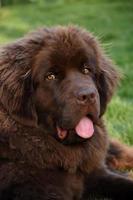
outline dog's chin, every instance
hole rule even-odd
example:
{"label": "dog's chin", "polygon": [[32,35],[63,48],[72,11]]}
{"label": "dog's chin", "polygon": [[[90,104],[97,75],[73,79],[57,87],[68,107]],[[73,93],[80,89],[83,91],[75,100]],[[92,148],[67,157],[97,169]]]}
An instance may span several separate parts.
{"label": "dog's chin", "polygon": [[69,130],[67,130],[67,134],[66,134],[65,138],[60,138],[57,133],[55,136],[56,140],[61,143],[65,145],[74,145],[82,143],[84,143],[89,139],[83,138],[77,135],[75,130],[73,129]]}

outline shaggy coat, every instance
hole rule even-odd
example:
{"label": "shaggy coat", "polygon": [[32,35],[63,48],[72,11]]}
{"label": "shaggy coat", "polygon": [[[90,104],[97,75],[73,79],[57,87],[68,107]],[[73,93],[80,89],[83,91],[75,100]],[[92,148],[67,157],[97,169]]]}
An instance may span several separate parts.
{"label": "shaggy coat", "polygon": [[[107,58],[95,37],[85,30],[73,26],[65,27],[43,28],[34,32],[15,42],[0,48],[0,199],[5,200],[69,200],[88,199],[89,196],[95,195],[107,197],[114,199],[124,199],[133,196],[133,181],[108,170],[105,163],[105,159],[107,155],[108,143],[108,135],[102,117],[118,83],[119,76],[111,61]],[[94,133],[92,137],[88,139],[80,138],[75,132],[75,127],[85,115],[93,121]],[[62,130],[66,135],[59,136],[59,130]]]}

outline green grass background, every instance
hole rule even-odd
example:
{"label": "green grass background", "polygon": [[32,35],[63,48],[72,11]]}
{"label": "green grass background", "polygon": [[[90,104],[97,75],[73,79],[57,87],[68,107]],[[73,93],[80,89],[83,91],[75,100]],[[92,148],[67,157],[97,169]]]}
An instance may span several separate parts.
{"label": "green grass background", "polygon": [[105,48],[107,53],[116,63],[123,72],[124,76],[122,81],[117,92],[108,108],[108,110],[105,116],[107,122],[110,135],[114,136],[127,143],[133,145],[133,0],[109,0],[63,0],[43,0],[39,0],[33,3],[20,5],[14,5],[0,8],[0,44],[6,43],[24,35],[27,31],[32,30],[38,27],[45,26],[76,24],[86,28],[97,36],[99,37]]}

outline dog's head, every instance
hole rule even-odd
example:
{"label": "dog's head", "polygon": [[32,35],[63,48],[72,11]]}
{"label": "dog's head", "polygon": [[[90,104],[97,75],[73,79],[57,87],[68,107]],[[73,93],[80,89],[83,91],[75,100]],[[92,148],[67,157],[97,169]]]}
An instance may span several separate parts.
{"label": "dog's head", "polygon": [[112,63],[103,52],[96,38],[86,31],[79,28],[70,26],[71,27],[60,27],[48,29],[42,29],[32,34],[21,40],[2,49],[0,63],[0,97],[3,105],[14,119],[27,126],[39,126],[46,130],[55,137],[61,141],[65,141],[67,137],[71,142],[76,141],[80,141],[82,137],[83,139],[89,138],[93,131],[94,125],[104,113],[107,105],[111,98],[118,81],[118,74]]}

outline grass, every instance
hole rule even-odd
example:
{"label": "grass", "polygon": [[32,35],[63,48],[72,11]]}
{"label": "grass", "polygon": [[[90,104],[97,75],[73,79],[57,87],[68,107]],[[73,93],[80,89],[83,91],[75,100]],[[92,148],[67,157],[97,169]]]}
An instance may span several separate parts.
{"label": "grass", "polygon": [[42,26],[51,26],[59,24],[62,25],[70,24],[71,23],[79,25],[86,28],[98,36],[105,47],[107,52],[110,56],[124,73],[124,77],[117,93],[109,106],[106,116],[107,121],[110,134],[129,144],[133,144],[133,13],[133,2],[130,0],[126,1],[112,0],[113,1],[105,0],[83,0],[79,1],[69,0],[54,0],[53,4],[48,1],[43,4],[30,4],[6,7],[0,9],[0,44],[2,44],[13,40],[23,35],[28,31],[36,28]]}

